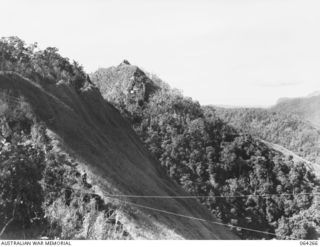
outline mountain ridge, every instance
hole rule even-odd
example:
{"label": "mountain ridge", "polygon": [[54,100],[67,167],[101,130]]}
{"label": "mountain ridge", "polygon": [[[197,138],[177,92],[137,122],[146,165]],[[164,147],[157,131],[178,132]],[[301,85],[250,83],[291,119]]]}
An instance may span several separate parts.
{"label": "mountain ridge", "polygon": [[[276,211],[280,210],[287,211],[285,220],[290,220],[294,212],[282,205],[299,204],[295,199],[285,198],[274,199],[273,203],[277,204],[277,210],[272,205],[258,198],[254,203],[248,199],[240,200],[225,199],[225,197],[244,193],[255,194],[293,193],[292,191],[303,191],[312,184],[306,181],[314,179],[313,171],[300,159],[293,159],[282,150],[266,143],[239,128],[234,128],[225,121],[221,120],[214,110],[202,106],[188,97],[183,96],[181,92],[172,89],[158,77],[156,84],[161,86],[148,99],[140,102],[134,99],[135,93],[131,94],[133,100],[124,100],[120,105],[118,96],[130,93],[130,87],[118,87],[113,99],[112,93],[104,91],[108,86],[120,82],[122,78],[128,78],[127,70],[121,67],[118,74],[113,78],[106,76],[97,77],[93,72],[90,77],[93,83],[99,87],[103,94],[107,94],[111,103],[130,121],[131,125],[145,145],[171,177],[186,190],[195,195],[204,197],[201,201],[212,213],[222,219],[225,224],[231,224],[274,233],[278,238],[285,238],[290,232],[282,232],[282,220],[278,218],[282,213]],[[264,238],[266,235],[246,232],[240,229],[236,232],[242,238],[247,239]],[[292,177],[305,177],[306,187],[302,188],[303,180],[299,183],[292,181]],[[151,79],[145,72],[142,82]],[[104,69],[107,73],[112,73],[114,67]],[[294,183],[297,188],[287,187],[289,183]],[[224,199],[210,199],[210,195]],[[138,99],[141,92],[137,91],[136,94]],[[125,65],[134,68],[138,67],[133,65]],[[278,236],[279,232],[286,235]]]}

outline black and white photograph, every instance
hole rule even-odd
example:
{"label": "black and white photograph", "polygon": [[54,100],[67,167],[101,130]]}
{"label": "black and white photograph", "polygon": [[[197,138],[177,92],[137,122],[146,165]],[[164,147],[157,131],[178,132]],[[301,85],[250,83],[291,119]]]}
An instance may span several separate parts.
{"label": "black and white photograph", "polygon": [[[319,246],[320,233],[320,1],[316,0],[0,0],[0,246],[38,245],[43,246],[143,246],[227,246],[266,246],[273,244],[283,246]],[[158,240],[185,240],[163,242]]]}

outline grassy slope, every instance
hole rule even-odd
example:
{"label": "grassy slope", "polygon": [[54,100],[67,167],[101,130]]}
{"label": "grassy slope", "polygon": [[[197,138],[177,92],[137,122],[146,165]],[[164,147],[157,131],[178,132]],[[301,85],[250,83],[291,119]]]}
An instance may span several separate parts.
{"label": "grassy slope", "polygon": [[[88,87],[78,94],[65,83],[61,83],[57,85],[46,85],[45,88],[14,74],[0,74],[0,90],[5,93],[9,91],[15,97],[23,97],[32,107],[38,118],[47,124],[49,129],[55,133],[62,149],[72,155],[88,169],[90,182],[98,187],[105,198],[110,194],[151,195],[185,195],[186,193],[171,181],[160,168],[156,161],[152,159],[129,125],[111,105],[105,102],[97,89],[93,87]],[[115,200],[120,203],[124,213],[122,223],[127,221],[126,228],[134,238],[142,238],[157,239],[161,238],[210,239],[233,239],[237,238],[230,231],[218,225],[161,213],[144,208],[138,207]],[[133,198],[121,200],[146,206],[215,221],[210,214],[198,203],[192,199],[187,200],[179,199],[159,199]]]}

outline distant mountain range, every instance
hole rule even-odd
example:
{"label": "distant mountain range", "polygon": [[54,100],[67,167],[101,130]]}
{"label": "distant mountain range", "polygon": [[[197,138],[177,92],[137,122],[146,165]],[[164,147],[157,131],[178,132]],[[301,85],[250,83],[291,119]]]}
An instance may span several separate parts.
{"label": "distant mountain range", "polygon": [[316,91],[314,91],[314,92],[307,95],[307,97],[311,97],[320,96],[320,90]]}
{"label": "distant mountain range", "polygon": [[294,98],[285,98],[280,100],[276,105],[271,108],[271,110],[284,113],[297,115],[300,118],[305,121],[309,121],[312,125],[318,128],[320,128],[320,92],[318,91],[311,94],[306,97]]}

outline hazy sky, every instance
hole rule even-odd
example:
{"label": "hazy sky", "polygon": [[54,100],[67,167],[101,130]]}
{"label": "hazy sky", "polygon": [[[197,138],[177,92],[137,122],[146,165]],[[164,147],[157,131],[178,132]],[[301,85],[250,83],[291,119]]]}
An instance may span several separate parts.
{"label": "hazy sky", "polygon": [[18,36],[28,42],[38,42],[40,47],[53,46],[57,47],[63,55],[76,60],[84,66],[87,72],[92,72],[100,67],[107,67],[118,64],[124,59],[156,74],[174,87],[181,89],[185,95],[190,96],[204,104],[212,104],[264,106],[274,104],[279,97],[287,97],[302,96],[320,89],[320,1],[296,0],[113,0],[0,0],[1,11],[0,18],[0,36]]}

